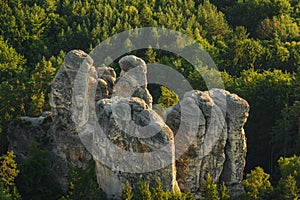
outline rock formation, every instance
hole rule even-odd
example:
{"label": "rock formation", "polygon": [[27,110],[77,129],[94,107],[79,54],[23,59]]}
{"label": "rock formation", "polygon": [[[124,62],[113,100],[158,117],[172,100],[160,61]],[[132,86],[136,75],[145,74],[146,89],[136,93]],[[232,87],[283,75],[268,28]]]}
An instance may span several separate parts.
{"label": "rock formation", "polygon": [[162,182],[164,189],[171,190],[191,191],[197,198],[201,198],[201,186],[208,172],[212,175],[214,182],[225,181],[233,195],[237,196],[242,190],[240,183],[242,179],[246,152],[246,139],[243,127],[248,115],[249,107],[248,103],[236,95],[221,89],[213,89],[205,92],[197,91],[187,92],[180,103],[166,110],[163,117],[157,114],[152,108],[152,97],[147,88],[147,66],[143,60],[134,56],[126,56],[120,59],[119,64],[121,69],[120,78],[116,77],[115,71],[109,67],[103,67],[95,68],[91,57],[82,51],[74,50],[68,53],[61,68],[57,74],[52,84],[51,103],[52,112],[44,112],[39,118],[22,117],[11,124],[9,131],[9,148],[15,151],[19,164],[28,158],[30,142],[34,141],[49,149],[51,162],[50,171],[63,192],[68,190],[68,172],[71,165],[86,168],[89,159],[93,158],[96,164],[97,177],[99,185],[109,198],[118,198],[121,190],[126,180],[134,186],[140,179],[152,184],[159,178]]}
{"label": "rock formation", "polygon": [[[177,179],[180,189],[184,191],[190,191],[200,198],[198,191],[201,191],[201,183],[203,183],[208,173],[212,175],[214,182],[220,182],[224,181],[228,187],[232,192],[232,196],[235,197],[243,191],[240,184],[242,180],[246,154],[246,139],[243,127],[248,116],[249,106],[247,102],[241,98],[224,90],[217,89],[213,89],[205,92],[197,91],[193,91],[186,94],[182,101],[189,98],[196,102],[202,112],[200,113],[199,122],[196,139],[189,147],[187,151],[176,160]],[[169,127],[173,130],[175,134],[179,132],[178,126],[181,116],[180,103],[167,111],[166,122]],[[179,147],[175,143],[175,148]]]}

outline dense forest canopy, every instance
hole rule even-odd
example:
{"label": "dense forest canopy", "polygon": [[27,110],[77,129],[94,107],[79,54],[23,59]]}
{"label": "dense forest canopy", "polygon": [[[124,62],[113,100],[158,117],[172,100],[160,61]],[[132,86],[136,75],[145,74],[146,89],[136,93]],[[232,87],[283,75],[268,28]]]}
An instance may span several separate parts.
{"label": "dense forest canopy", "polygon": [[[9,123],[18,116],[38,116],[43,111],[50,109],[49,102],[50,84],[61,65],[66,52],[73,49],[80,49],[89,52],[96,46],[109,37],[117,33],[134,28],[147,26],[162,27],[179,31],[193,38],[209,52],[221,73],[226,89],[237,94],[247,100],[251,107],[250,116],[245,128],[248,140],[248,148],[246,172],[253,170],[256,166],[260,166],[271,175],[271,181],[282,185],[284,181],[293,182],[292,178],[284,174],[285,180],[279,179],[280,175],[277,160],[281,157],[289,157],[300,154],[300,105],[299,101],[300,93],[300,0],[210,0],[152,0],[142,1],[120,0],[25,0],[1,0],[0,5],[0,118],[1,155],[7,152],[6,134]],[[147,61],[168,64],[182,73],[190,82],[195,89],[205,90],[206,86],[201,76],[184,60],[175,55],[170,55],[166,52],[150,48],[131,52]],[[158,88],[153,88],[152,94],[157,102],[163,92]],[[259,169],[255,173],[264,173]],[[298,188],[300,183],[298,175]]]}

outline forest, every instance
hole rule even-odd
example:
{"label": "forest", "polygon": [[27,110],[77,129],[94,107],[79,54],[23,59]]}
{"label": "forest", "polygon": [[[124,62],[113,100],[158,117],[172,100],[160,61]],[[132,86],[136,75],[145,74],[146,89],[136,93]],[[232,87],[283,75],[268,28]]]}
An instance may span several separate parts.
{"label": "forest", "polygon": [[[182,32],[195,40],[210,54],[221,73],[224,85],[227,90],[247,100],[251,108],[245,128],[247,139],[247,154],[244,181],[245,193],[243,199],[300,199],[300,24],[300,0],[294,0],[148,0],[144,1],[122,0],[1,0],[0,5],[0,154],[0,199],[47,199],[47,194],[55,193],[54,189],[42,181],[44,174],[43,165],[47,151],[41,147],[33,147],[34,156],[31,161],[22,166],[16,165],[14,152],[8,151],[7,130],[10,122],[21,116],[39,116],[41,112],[49,110],[50,85],[67,52],[73,49],[81,49],[88,53],[104,40],[123,31],[143,27],[162,27]],[[150,48],[131,52],[148,62],[167,64],[182,73],[192,85],[194,89],[207,90],[206,86],[200,74],[181,58],[156,49]],[[96,180],[87,178],[95,175],[92,170],[74,169],[74,179],[70,192],[60,199],[96,199],[97,194],[102,193],[97,188]],[[159,185],[152,189],[144,183],[140,183],[141,192],[133,195],[128,184],[122,193],[125,199],[193,199],[188,193],[179,197],[160,190]],[[229,199],[225,186],[213,184],[208,175],[206,189],[206,199]],[[154,101],[158,101],[162,92],[157,90],[153,93]],[[89,180],[89,191],[83,189],[85,184],[78,180]],[[25,176],[30,169],[33,176]],[[120,70],[113,65],[117,72]]]}

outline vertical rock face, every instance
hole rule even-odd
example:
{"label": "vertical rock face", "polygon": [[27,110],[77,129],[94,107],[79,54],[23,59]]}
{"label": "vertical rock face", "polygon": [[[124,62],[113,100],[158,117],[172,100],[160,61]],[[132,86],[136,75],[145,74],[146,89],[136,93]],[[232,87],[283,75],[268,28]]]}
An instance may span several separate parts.
{"label": "vertical rock face", "polygon": [[76,77],[79,70],[89,70],[90,66],[92,65],[93,61],[89,55],[84,52],[80,50],[73,50],[68,53],[65,58],[63,65],[57,73],[53,82],[51,86],[52,91],[51,92],[51,98],[50,102],[52,115],[53,120],[57,123],[61,122],[62,124],[75,127],[72,118],[72,112],[70,112],[72,109],[72,96],[74,88],[74,81]]}
{"label": "vertical rock face", "polygon": [[243,127],[246,122],[248,116],[249,110],[249,106],[247,102],[243,99],[234,94],[229,94],[227,91],[226,95],[227,103],[227,115],[226,117],[228,125],[228,136],[225,151],[227,158],[224,164],[224,168],[221,176],[221,180],[227,183],[228,186],[231,187],[233,196],[238,196],[235,194],[239,194],[242,189],[240,183],[243,178],[243,170],[245,166],[246,162],[245,158],[246,158],[247,147],[246,144],[246,136]]}
{"label": "vertical rock face", "polygon": [[[53,159],[55,159],[52,169],[59,184],[60,184],[64,191],[67,191],[69,187],[68,175],[70,166],[76,166],[84,168],[86,167],[88,162],[91,158],[91,156],[82,143],[79,137],[76,128],[76,122],[74,122],[72,114],[72,101],[80,101],[80,99],[73,99],[74,85],[76,78],[79,74],[85,74],[88,72],[89,75],[85,76],[85,80],[82,80],[82,84],[86,84],[86,82],[95,82],[97,78],[96,69],[92,66],[93,60],[86,53],[80,50],[73,50],[68,53],[64,59],[64,63],[56,75],[52,84],[52,89],[50,102],[53,122],[50,130],[53,138],[53,144],[51,150]],[[87,91],[81,91],[82,95],[81,98],[85,98],[87,95]],[[85,113],[80,113],[85,120],[89,116]]]}
{"label": "vertical rock face", "polygon": [[[215,182],[220,182],[224,181],[231,191],[233,198],[242,192],[241,182],[243,177],[243,171],[245,166],[246,146],[246,139],[243,127],[248,116],[249,106],[247,102],[236,95],[220,89],[213,89],[205,92],[195,91],[186,94],[183,100],[192,97],[201,111],[199,127],[197,133],[197,137],[187,151],[176,160],[177,175],[177,179],[180,189],[193,192],[197,198],[201,198],[201,186],[209,172]],[[179,130],[178,129],[179,120],[181,116],[180,109],[180,105],[176,105],[168,110],[166,118],[167,125],[177,134]]]}
{"label": "vertical rock face", "polygon": [[[175,150],[173,139],[173,133],[158,114],[151,110],[152,102],[152,97],[147,89],[147,66],[143,60],[134,56],[126,56],[120,59],[119,63],[121,70],[121,75],[115,83],[113,92],[110,99],[103,99],[98,101],[96,109],[97,120],[105,135],[110,141],[103,145],[102,138],[97,134],[93,134],[94,139],[99,145],[92,150],[98,149],[102,152],[93,156],[96,163],[97,176],[100,187],[105,191],[110,198],[119,198],[119,195],[126,181],[134,186],[139,180],[143,180],[153,185],[159,177],[165,190],[172,190],[176,187]],[[151,156],[152,153],[158,151],[164,158]],[[156,170],[152,170],[154,163],[160,167]],[[107,149],[115,149],[109,153]],[[108,162],[112,166],[106,167]],[[100,155],[106,155],[105,159]],[[123,151],[118,151],[119,147]],[[164,146],[168,147],[161,150]],[[125,159],[121,156],[124,155]],[[121,157],[115,156],[120,155]]]}
{"label": "vertical rock face", "polygon": [[[102,163],[104,158],[95,156],[94,158],[97,164],[97,177],[101,188],[112,198],[120,198],[119,195],[126,181],[135,187],[138,181],[142,180],[154,185],[157,179],[161,180],[164,189],[171,190],[177,186],[176,181],[175,158],[175,149],[173,139],[173,133],[170,128],[166,126],[164,122],[158,114],[148,108],[147,104],[141,99],[136,97],[126,98],[116,97],[112,99],[104,99],[98,102],[97,107],[97,111],[98,121],[105,135],[111,141],[104,147],[99,147],[102,151],[108,151],[99,154],[100,155],[106,154],[105,160],[113,160],[109,169],[106,165],[109,162]],[[94,136],[93,139],[100,142],[101,138]],[[150,156],[154,152],[158,152],[159,156]],[[157,166],[158,170],[151,170]],[[117,148],[123,149],[119,152]],[[112,148],[117,150],[111,151]],[[111,153],[108,153],[109,148]]]}
{"label": "vertical rock face", "polygon": [[[196,137],[186,152],[177,159],[176,165],[178,173],[177,179],[178,179],[180,189],[187,191],[191,191],[196,194],[201,189],[201,185],[205,180],[207,173],[211,174],[215,182],[217,182],[222,171],[225,158],[224,150],[227,136],[225,120],[222,112],[210,96],[208,92],[194,91],[186,94],[182,102],[188,98],[192,98],[200,109],[199,126]],[[173,116],[181,117],[179,105],[177,105],[169,111],[167,117],[167,123],[177,135],[178,130],[176,128],[177,121],[174,125]]]}
{"label": "vertical rock face", "polygon": [[214,182],[225,181],[233,195],[239,195],[242,189],[240,183],[243,177],[243,170],[245,165],[246,145],[246,139],[243,127],[248,115],[249,107],[248,103],[236,95],[220,89],[213,89],[205,92],[197,91],[187,92],[180,103],[166,110],[163,118],[152,110],[152,97],[147,89],[147,66],[143,60],[134,56],[124,56],[119,62],[121,69],[120,78],[116,77],[115,71],[109,67],[101,67],[97,69],[93,66],[93,61],[87,54],[80,50],[73,50],[67,54],[62,67],[57,74],[52,84],[51,103],[52,110],[37,118],[24,117],[12,123],[9,130],[10,149],[15,151],[19,163],[25,162],[29,155],[29,146],[32,140],[49,149],[51,164],[49,168],[54,180],[64,193],[68,188],[68,172],[71,165],[86,168],[89,159],[94,159],[96,166],[97,177],[100,188],[111,198],[118,198],[124,183],[128,180],[133,186],[141,179],[153,185],[159,177],[165,190],[179,189],[183,191],[190,191],[195,194],[196,198],[201,198],[201,186],[208,172],[212,175]]}

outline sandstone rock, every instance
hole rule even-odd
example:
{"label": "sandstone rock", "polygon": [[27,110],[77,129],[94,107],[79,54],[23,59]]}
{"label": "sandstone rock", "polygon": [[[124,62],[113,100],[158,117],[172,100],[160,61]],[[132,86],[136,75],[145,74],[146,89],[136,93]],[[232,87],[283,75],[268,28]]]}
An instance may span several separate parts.
{"label": "sandstone rock", "polygon": [[121,72],[120,76],[122,76],[126,73],[131,71],[129,70],[135,69],[139,71],[133,71],[136,72],[142,72],[138,74],[136,73],[134,73],[135,78],[138,83],[143,83],[147,84],[147,80],[145,76],[147,72],[147,67],[145,61],[133,55],[127,55],[129,56],[125,56],[119,60],[119,64],[122,71]]}
{"label": "sandstone rock", "polygon": [[[242,192],[241,181],[243,177],[243,170],[245,166],[246,146],[246,140],[243,126],[247,118],[249,110],[249,106],[247,102],[239,97],[224,90],[218,89],[213,89],[206,92],[194,91],[187,93],[182,101],[183,102],[187,99],[192,98],[196,103],[201,111],[199,117],[199,126],[196,138],[193,143],[189,146],[187,151],[176,160],[177,176],[178,183],[181,190],[188,190],[195,194],[196,198],[201,198],[201,186],[205,180],[207,173],[211,174],[215,183],[224,181],[230,190],[233,198],[235,198]],[[179,125],[182,121],[181,107],[186,105],[182,103],[168,109],[165,116],[167,125],[177,134],[180,130]],[[179,145],[175,143],[175,150]]]}
{"label": "sandstone rock", "polygon": [[42,145],[47,147],[52,142],[52,138],[50,132],[49,134],[49,129],[52,125],[51,112],[45,112],[39,117],[22,117],[12,122],[9,126],[8,132],[9,146],[10,150],[13,150],[17,156],[17,162],[20,163],[25,161],[30,156],[28,152],[30,151],[30,146],[32,142],[36,142]]}
{"label": "sandstone rock", "polygon": [[70,166],[86,167],[89,159],[93,158],[96,163],[97,178],[99,185],[107,194],[109,198],[119,198],[121,189],[127,180],[135,187],[138,180],[143,180],[153,185],[158,177],[162,180],[164,189],[175,190],[178,186],[183,191],[190,190],[197,198],[201,198],[201,186],[207,174],[211,174],[215,183],[225,181],[235,199],[241,193],[242,189],[240,183],[242,179],[246,153],[246,138],[243,128],[249,112],[249,106],[247,102],[236,95],[220,89],[214,89],[205,92],[197,91],[187,92],[178,104],[166,110],[162,119],[152,108],[152,97],[147,89],[147,67],[143,60],[132,55],[123,57],[119,62],[122,71],[117,81],[115,71],[110,67],[101,67],[96,71],[91,58],[81,50],[73,50],[67,54],[62,67],[57,74],[52,84],[52,90],[50,103],[52,111],[43,113],[39,118],[22,117],[11,124],[8,135],[9,139],[10,149],[16,152],[18,164],[23,162],[29,157],[29,146],[32,140],[49,149],[51,163],[48,167],[54,180],[64,193],[69,187],[68,173]]}
{"label": "sandstone rock", "polygon": [[76,78],[78,70],[81,69],[84,73],[84,71],[89,70],[89,65],[92,65],[92,59],[84,52],[80,50],[73,50],[68,53],[65,58],[63,65],[57,73],[53,82],[51,85],[51,98],[50,102],[53,120],[57,122],[60,121],[64,124],[68,126],[74,126],[71,115],[72,115],[71,109],[72,96],[74,85],[74,81]]}
{"label": "sandstone rock", "polygon": [[[86,105],[81,104],[82,99],[86,99],[90,95],[91,91],[95,91],[98,78],[96,69],[92,66],[93,60],[84,52],[80,50],[73,50],[66,55],[63,66],[56,75],[52,84],[52,89],[50,102],[53,121],[51,128],[51,132],[53,139],[53,144],[51,150],[52,155],[56,161],[53,164],[52,169],[55,174],[55,177],[61,186],[61,187],[65,193],[69,187],[68,173],[71,166],[75,166],[83,168],[87,167],[88,162],[91,158],[90,154],[86,149],[78,136],[77,128],[78,124],[83,123],[89,118],[87,112],[75,112],[78,110],[87,110],[89,106],[95,104],[94,100],[89,99],[88,104]],[[82,122],[74,120],[74,115],[81,115]],[[74,95],[74,91],[77,91],[76,95]],[[88,90],[83,86],[87,86]],[[75,105],[77,109],[74,109]]]}
{"label": "sandstone rock", "polygon": [[[165,124],[161,117],[153,111],[148,109],[147,105],[142,99],[133,97],[129,98],[124,98],[116,97],[112,99],[106,99],[100,100],[97,104],[97,114],[100,126],[101,126],[105,135],[111,141],[97,150],[106,151],[97,154],[100,158],[94,157],[97,162],[97,171],[100,187],[108,194],[110,198],[118,198],[125,182],[128,181],[133,185],[135,190],[136,183],[140,180],[146,181],[153,185],[158,178],[162,181],[164,189],[173,190],[177,185],[176,181],[175,158],[175,152],[173,140],[173,132]],[[105,166],[106,162],[102,163],[104,159],[102,155],[106,155],[105,160],[114,160],[110,169]],[[103,144],[102,138],[98,135],[93,135],[93,139],[99,144]],[[158,155],[152,157],[150,152],[157,152]],[[109,153],[107,152],[113,148],[117,149]],[[152,171],[156,164],[158,170]],[[118,153],[117,147],[123,150]],[[126,155],[118,157],[119,154]]]}
{"label": "sandstone rock", "polygon": [[109,90],[108,86],[109,87],[107,83],[104,79],[98,79],[98,83],[95,96],[95,100],[96,102],[99,101],[99,100],[104,98],[108,98],[109,94]]}
{"label": "sandstone rock", "polygon": [[112,95],[114,92],[114,88],[116,80],[116,74],[113,68],[109,67],[99,67],[97,71],[98,71],[98,76],[99,78],[107,83],[107,86],[108,94],[103,96],[103,98],[107,98],[109,96],[107,95]]}
{"label": "sandstone rock", "polygon": [[[194,91],[187,93],[182,101],[167,112],[167,120],[166,122],[175,133],[177,135],[181,130],[187,135],[192,135],[188,131],[196,132],[195,138],[184,153],[177,158],[176,163],[176,167],[178,172],[177,179],[181,190],[187,191],[188,190],[197,195],[199,190],[201,189],[201,185],[204,181],[207,173],[211,174],[215,182],[217,181],[222,171],[225,158],[224,150],[227,136],[226,131],[226,127],[224,123],[225,119],[220,110],[208,94],[208,92]],[[198,126],[196,126],[196,130],[180,129],[178,125],[184,123],[182,119],[190,120],[191,117],[182,115],[182,108],[191,105],[191,100],[197,108],[193,108],[189,109],[189,113],[194,113],[198,108]],[[175,143],[175,148],[178,149],[179,144]]]}
{"label": "sandstone rock", "polygon": [[246,136],[243,127],[246,122],[249,112],[249,106],[247,102],[243,99],[234,94],[229,94],[231,93],[226,92],[227,108],[226,119],[228,126],[228,135],[225,152],[226,154],[226,160],[224,164],[224,168],[221,176],[221,180],[227,182],[228,188],[232,190],[232,197],[235,198],[243,191],[243,189],[240,184],[243,178],[243,173],[246,162],[245,158],[246,158],[247,147],[246,144]]}
{"label": "sandstone rock", "polygon": [[123,57],[119,60],[119,64],[122,71],[120,77],[117,81],[116,86],[116,96],[129,97],[133,96],[135,97],[139,97],[145,100],[145,101],[151,109],[152,107],[152,98],[149,92],[146,87],[147,87],[147,67],[145,62],[141,59],[135,56],[131,55]]}
{"label": "sandstone rock", "polygon": [[132,97],[138,97],[144,100],[147,105],[148,105],[150,109],[152,108],[152,104],[153,100],[151,95],[147,88],[136,88],[133,92]]}

